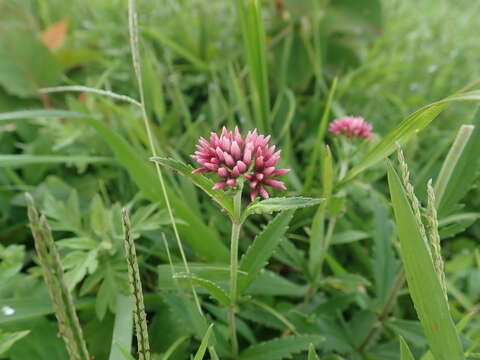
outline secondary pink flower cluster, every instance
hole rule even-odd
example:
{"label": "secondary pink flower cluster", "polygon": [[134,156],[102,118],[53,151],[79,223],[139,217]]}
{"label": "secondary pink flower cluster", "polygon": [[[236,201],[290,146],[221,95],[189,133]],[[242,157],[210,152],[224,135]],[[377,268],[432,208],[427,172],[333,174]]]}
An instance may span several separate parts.
{"label": "secondary pink flower cluster", "polygon": [[257,134],[257,130],[249,131],[244,140],[236,126],[234,133],[223,127],[221,135],[212,132],[209,141],[201,137],[197,146],[197,151],[191,156],[202,166],[192,172],[196,173],[215,172],[222,180],[215,183],[213,189],[233,188],[237,186],[237,179],[242,175],[247,179],[251,189],[250,196],[252,202],[259,195],[266,199],[269,195],[265,187],[268,186],[282,190],[286,189],[284,182],[274,179],[287,173],[290,169],[277,169],[276,166],[280,158],[281,151],[276,149],[275,145],[269,146],[270,135],[266,136]]}
{"label": "secondary pink flower cluster", "polygon": [[330,122],[329,131],[338,135],[344,135],[350,139],[356,137],[367,139],[371,138],[373,136],[372,129],[372,125],[364,121],[363,117],[353,117],[347,116],[336,120],[331,123]]}

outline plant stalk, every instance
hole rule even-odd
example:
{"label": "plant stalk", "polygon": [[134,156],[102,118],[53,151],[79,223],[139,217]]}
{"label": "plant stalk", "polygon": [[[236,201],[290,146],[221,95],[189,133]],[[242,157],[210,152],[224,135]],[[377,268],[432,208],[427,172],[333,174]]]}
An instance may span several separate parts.
{"label": "plant stalk", "polygon": [[232,355],[235,360],[238,356],[238,341],[236,331],[235,316],[237,296],[238,265],[238,253],[239,237],[242,225],[241,218],[241,213],[242,209],[241,204],[243,186],[242,182],[234,198],[234,216],[232,220],[231,245],[230,250],[230,295],[231,305],[228,312],[228,318],[232,350]]}

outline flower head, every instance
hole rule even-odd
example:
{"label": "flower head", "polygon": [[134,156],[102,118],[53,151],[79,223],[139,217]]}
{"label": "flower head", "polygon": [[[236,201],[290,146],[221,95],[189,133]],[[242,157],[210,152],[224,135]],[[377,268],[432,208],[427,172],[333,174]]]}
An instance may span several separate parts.
{"label": "flower head", "polygon": [[274,179],[287,173],[290,169],[277,169],[276,166],[280,157],[281,150],[277,150],[275,145],[269,146],[270,136],[258,135],[257,130],[249,131],[244,139],[237,128],[232,132],[223,127],[221,135],[212,132],[209,141],[201,137],[197,146],[197,151],[191,156],[202,166],[192,172],[197,173],[214,172],[222,179],[214,184],[213,189],[236,188],[238,178],[242,176],[247,179],[251,190],[250,195],[252,202],[258,195],[268,199],[269,195],[265,187],[268,186],[282,190],[287,189],[282,181]]}
{"label": "flower head", "polygon": [[363,117],[353,117],[347,116],[336,120],[331,123],[330,122],[329,131],[338,135],[344,135],[351,140],[353,137],[357,137],[367,139],[371,138],[374,135],[371,133],[372,125],[364,121]]}

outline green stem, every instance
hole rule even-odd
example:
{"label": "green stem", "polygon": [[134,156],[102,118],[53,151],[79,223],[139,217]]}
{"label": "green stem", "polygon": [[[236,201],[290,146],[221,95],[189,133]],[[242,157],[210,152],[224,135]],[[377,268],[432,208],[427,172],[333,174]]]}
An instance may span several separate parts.
{"label": "green stem", "polygon": [[236,331],[235,316],[237,296],[237,287],[238,265],[238,249],[239,237],[242,224],[241,220],[241,213],[242,209],[241,204],[243,186],[242,182],[234,198],[234,216],[232,220],[231,245],[230,252],[230,295],[231,305],[228,312],[228,318],[230,333],[232,348],[232,355],[235,360],[238,356],[238,343]]}

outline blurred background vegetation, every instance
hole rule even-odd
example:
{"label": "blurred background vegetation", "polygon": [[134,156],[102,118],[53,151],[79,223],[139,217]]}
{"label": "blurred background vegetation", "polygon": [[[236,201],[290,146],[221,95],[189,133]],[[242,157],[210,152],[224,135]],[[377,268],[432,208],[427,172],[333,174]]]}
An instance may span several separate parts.
{"label": "blurred background vegetation", "polygon": [[[122,262],[120,209],[125,203],[131,208],[133,227],[141,236],[138,245],[149,310],[155,314],[150,322],[153,351],[160,354],[190,330],[177,324],[166,309],[175,301],[174,297],[157,299],[155,290],[173,285],[167,280],[167,255],[161,239],[164,233],[176,261],[178,254],[156,178],[146,180],[142,174],[151,173],[147,137],[138,107],[84,92],[37,94],[40,88],[64,85],[81,85],[109,90],[135,98],[139,97],[131,62],[126,0],[4,0],[0,2],[0,254],[0,328],[13,331],[23,329],[27,320],[33,332],[12,347],[7,358],[14,360],[39,359],[66,359],[52,319],[42,316],[49,313],[48,301],[36,262],[22,193],[31,191],[50,220],[65,259],[68,283],[83,301],[82,320],[94,359],[107,359],[109,348],[103,343],[112,333],[116,295],[126,291],[126,270]],[[266,41],[270,110],[266,127],[283,150],[283,165],[292,169],[287,181],[290,194],[321,196],[320,177],[316,171],[306,186],[307,169],[332,79],[338,78],[331,118],[358,114],[374,125],[374,132],[382,137],[415,109],[456,92],[480,75],[479,1],[464,0],[347,0],[325,1],[303,0],[270,0],[262,2]],[[161,1],[138,1],[143,73],[147,108],[160,154],[188,161],[198,138],[222,127],[239,124],[243,132],[259,125],[251,109],[242,32],[233,1],[220,0],[165,0]],[[372,277],[372,225],[376,221],[375,206],[365,205],[374,196],[381,205],[386,188],[383,170],[379,166],[351,186],[351,196],[345,206],[351,211],[339,221],[340,234],[351,236],[333,248],[329,264],[361,276],[345,280],[341,293],[350,296],[340,308],[353,318],[364,299],[357,288],[367,286]],[[198,262],[220,263],[228,258],[227,239],[230,230],[221,213],[186,181],[166,174],[190,260]],[[473,216],[451,230],[445,243],[446,269],[453,295],[453,312],[457,319],[476,304],[480,295],[479,245],[480,227]],[[461,123],[478,123],[477,109],[469,103],[449,107],[430,128],[408,144],[405,150],[421,198],[427,180],[436,175]],[[420,353],[426,344],[408,299],[401,297],[395,315],[402,320],[392,319],[381,338],[375,339],[370,359],[398,359],[398,343],[392,333],[401,333]],[[269,267],[276,281],[265,279],[262,299],[281,312],[288,307],[284,298],[305,296],[302,274],[297,274],[285,248]],[[295,217],[289,244],[296,243],[300,255],[305,247],[307,220],[313,214],[306,211]],[[332,352],[349,355],[359,344],[346,342],[347,335],[332,334],[329,339]],[[465,189],[464,213],[477,213],[480,205],[477,186]],[[279,329],[278,320],[264,315],[263,323],[254,329],[257,339],[268,338],[268,329]],[[63,113],[12,115],[2,114],[33,109],[62,109]],[[5,313],[7,303],[1,299],[16,299],[19,309],[14,318]],[[259,222],[247,222],[245,237],[258,231]],[[258,309],[245,310],[244,321],[254,321]],[[347,331],[326,318],[324,328]],[[180,360],[189,347],[189,339],[177,351]],[[477,170],[473,167],[472,182],[478,186]],[[353,329],[353,336],[366,332],[364,328]],[[130,155],[122,154],[123,145],[130,147]],[[478,320],[470,331],[480,333]],[[215,306],[208,304],[211,313],[216,316]],[[331,289],[328,297],[341,296]],[[162,332],[167,323],[172,332]],[[247,329],[243,335],[250,342]]]}

